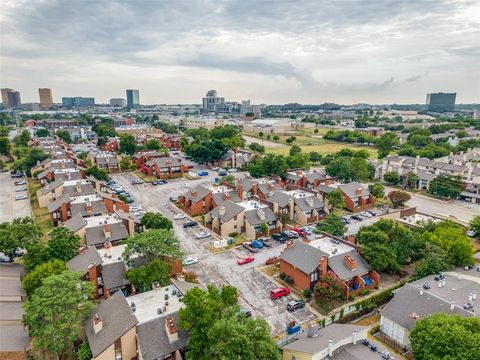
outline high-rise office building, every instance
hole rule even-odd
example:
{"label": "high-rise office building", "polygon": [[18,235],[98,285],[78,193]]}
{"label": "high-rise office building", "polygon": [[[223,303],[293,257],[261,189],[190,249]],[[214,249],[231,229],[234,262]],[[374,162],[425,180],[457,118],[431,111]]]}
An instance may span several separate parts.
{"label": "high-rise office building", "polygon": [[126,92],[127,101],[127,105],[128,109],[134,109],[140,107],[139,92],[138,90],[127,89]]}
{"label": "high-rise office building", "polygon": [[39,88],[38,91],[39,91],[40,105],[42,107],[51,107],[53,104],[52,90],[48,88]]}
{"label": "high-rise office building", "polygon": [[110,106],[115,107],[125,107],[126,105],[126,100],[122,98],[114,98],[110,99]]}
{"label": "high-rise office building", "polygon": [[9,91],[8,94],[8,108],[15,108],[21,105],[20,94],[18,91]]}
{"label": "high-rise office building", "polygon": [[206,94],[206,95],[202,100],[202,113],[218,112],[219,109],[225,101],[225,98],[221,97],[218,97],[217,94],[216,90],[209,90]]}
{"label": "high-rise office building", "polygon": [[71,108],[72,107],[90,107],[95,106],[95,100],[94,98],[74,97],[62,97],[62,103],[63,107]]}
{"label": "high-rise office building", "polygon": [[439,112],[453,112],[455,108],[456,93],[445,93],[439,92],[441,93],[433,93],[427,94],[426,103],[428,111]]}
{"label": "high-rise office building", "polygon": [[7,106],[8,104],[8,93],[12,91],[13,91],[13,89],[7,88],[2,88],[1,91],[2,101],[3,105]]}

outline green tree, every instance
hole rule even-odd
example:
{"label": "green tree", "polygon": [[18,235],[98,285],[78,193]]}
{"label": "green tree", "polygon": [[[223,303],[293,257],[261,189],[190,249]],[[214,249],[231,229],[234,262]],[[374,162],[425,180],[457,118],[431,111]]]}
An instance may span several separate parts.
{"label": "green tree", "polygon": [[124,155],[120,161],[120,166],[122,170],[126,170],[135,169],[135,165],[134,165],[130,156],[128,155]]}
{"label": "green tree", "polygon": [[125,273],[126,277],[137,290],[141,292],[147,291],[152,289],[152,283],[158,282],[162,286],[167,286],[170,282],[170,274],[172,269],[171,265],[165,262],[158,259],[156,259],[146,264],[141,266],[137,268],[132,268]]}
{"label": "green tree", "polygon": [[445,175],[440,175],[431,180],[430,182],[428,191],[431,193],[441,197],[450,198],[457,198],[463,190],[464,186],[460,177],[457,177]]}
{"label": "green tree", "polygon": [[341,218],[336,215],[332,214],[329,214],[325,219],[317,224],[317,230],[325,232],[335,236],[343,236],[345,233],[347,229],[344,224]]}
{"label": "green tree", "polygon": [[395,132],[385,132],[381,137],[377,139],[375,143],[377,147],[379,150],[379,158],[383,158],[385,157],[392,151],[393,147],[399,144],[399,140]]}
{"label": "green tree", "polygon": [[319,277],[318,281],[315,285],[313,295],[316,302],[322,303],[326,303],[341,299],[343,295],[343,288],[341,280],[335,276],[329,273]]}
{"label": "green tree", "polygon": [[23,218],[16,218],[9,223],[5,222],[0,224],[0,252],[3,252],[6,256],[12,257],[18,248],[25,249],[30,244],[38,242],[42,234],[40,229],[33,219],[29,217],[25,217]]}
{"label": "green tree", "polygon": [[65,262],[70,260],[78,254],[78,250],[80,246],[80,237],[73,232],[69,229],[65,227],[56,227],[49,233],[48,250],[49,255],[53,259],[57,259],[61,260]]}
{"label": "green tree", "polygon": [[473,231],[475,237],[480,237],[480,215],[476,215],[470,222],[470,230]]}
{"label": "green tree", "polygon": [[335,189],[335,190],[329,193],[327,193],[326,197],[328,201],[329,204],[331,205],[332,209],[341,208],[345,206],[344,197],[343,193],[339,189]]}
{"label": "green tree", "polygon": [[320,153],[313,151],[309,153],[309,159],[314,165],[322,160],[322,155]]}
{"label": "green tree", "polygon": [[456,359],[476,359],[480,353],[480,318],[476,317],[467,317],[442,313],[437,313],[419,320],[411,332],[410,337],[413,354],[417,360]]}
{"label": "green tree", "polygon": [[26,292],[28,296],[32,296],[35,290],[40,287],[43,283],[45,279],[52,275],[60,274],[67,269],[64,262],[58,259],[54,259],[36,267],[25,276],[22,280],[22,285]]}
{"label": "green tree", "polygon": [[40,265],[50,260],[50,258],[47,246],[44,245],[38,241],[26,245],[26,250],[27,250],[26,254],[22,257],[25,268],[27,271],[31,271]]}
{"label": "green tree", "polygon": [[362,246],[362,255],[374,270],[379,271],[379,272],[384,271],[397,272],[400,267],[396,259],[395,253],[392,248],[388,247],[386,244],[373,242]]}
{"label": "green tree", "polygon": [[255,158],[252,162],[250,162],[247,168],[250,173],[253,177],[270,176],[272,175],[283,176],[288,168],[287,161],[283,155],[268,154],[263,157],[259,157]]}
{"label": "green tree", "polygon": [[435,245],[431,244],[427,244],[425,253],[425,257],[418,262],[416,266],[416,274],[418,278],[422,278],[429,275],[438,274],[439,272],[449,270],[452,266],[450,260],[446,251],[439,247]]}
{"label": "green tree", "polygon": [[384,176],[384,180],[388,183],[392,185],[396,185],[400,183],[400,177],[398,173],[394,172],[386,172]]}
{"label": "green tree", "polygon": [[226,182],[231,185],[235,185],[235,181],[236,181],[234,176],[230,174],[225,176],[220,179],[220,183],[223,184],[225,182]]}
{"label": "green tree", "polygon": [[60,129],[56,131],[56,135],[64,141],[65,143],[70,144],[72,141],[71,136],[69,131],[62,129]]}
{"label": "green tree", "polygon": [[141,220],[141,224],[145,226],[146,228],[151,229],[167,229],[169,230],[173,228],[172,222],[161,214],[152,212],[148,212],[143,215],[143,216]]}
{"label": "green tree", "polygon": [[419,178],[415,173],[411,172],[409,172],[406,177],[406,182],[405,187],[411,188],[411,189],[415,188],[419,179]]}
{"label": "green tree", "polygon": [[289,144],[291,144],[295,141],[294,137],[290,137],[285,140],[287,144],[291,145]]}
{"label": "green tree", "polygon": [[34,343],[36,347],[45,349],[54,355],[69,358],[72,352],[73,343],[78,337],[83,328],[83,322],[93,307],[91,299],[93,292],[93,283],[80,280],[80,275],[69,271],[65,271],[60,274],[50,276],[44,280],[43,285],[38,288],[24,305],[25,311],[24,323],[29,327],[29,334],[35,339]]}
{"label": "green tree", "polygon": [[136,149],[136,140],[134,136],[130,134],[121,134],[119,140],[120,138],[120,152],[131,155],[135,153]]}
{"label": "green tree", "polygon": [[48,137],[50,134],[49,130],[45,128],[41,128],[36,131],[36,136],[39,137]]}
{"label": "green tree", "polygon": [[106,170],[100,168],[96,165],[94,166],[89,168],[85,170],[85,174],[88,176],[92,176],[98,180],[107,181],[109,180],[108,173]]}
{"label": "green tree", "polygon": [[277,135],[274,135],[273,138],[273,140],[277,141],[281,138]]}
{"label": "green tree", "polygon": [[11,150],[11,143],[9,138],[7,137],[0,137],[0,154],[9,155]]}
{"label": "green tree", "polygon": [[28,146],[28,142],[30,139],[30,135],[29,131],[25,129],[18,135],[14,138],[14,141],[17,146]]}
{"label": "green tree", "polygon": [[145,144],[145,148],[148,149],[153,150],[157,150],[157,151],[161,149],[163,147],[158,139],[149,139]]}
{"label": "green tree", "polygon": [[166,257],[173,258],[177,258],[181,256],[181,252],[179,249],[179,244],[177,239],[172,231],[165,229],[155,229],[135,234],[134,236],[127,239],[123,242],[127,245],[124,252],[124,256],[128,259],[133,255],[137,255],[142,254],[148,262]]}
{"label": "green tree", "polygon": [[255,152],[262,153],[266,152],[265,151],[265,147],[257,143],[254,142],[248,145],[249,149]]}
{"label": "green tree", "polygon": [[385,194],[385,188],[382,184],[376,183],[368,186],[368,188],[371,194],[377,198],[384,198]]}
{"label": "green tree", "polygon": [[264,134],[263,132],[259,132],[258,134],[260,138],[263,138]]}
{"label": "green tree", "polygon": [[91,360],[93,357],[88,341],[89,340],[85,340],[80,346],[77,352],[77,356],[78,360]]}
{"label": "green tree", "polygon": [[296,145],[292,145],[290,148],[289,153],[290,156],[294,156],[302,152],[302,150],[300,146]]}
{"label": "green tree", "polygon": [[403,207],[407,201],[411,198],[410,194],[407,192],[400,191],[396,190],[389,192],[388,197],[392,204],[393,208],[396,208]]}
{"label": "green tree", "polygon": [[93,127],[93,132],[94,130],[97,134],[99,138],[102,137],[112,137],[116,136],[115,130],[114,130],[113,126],[108,124],[103,123],[102,124],[98,124],[98,125]]}

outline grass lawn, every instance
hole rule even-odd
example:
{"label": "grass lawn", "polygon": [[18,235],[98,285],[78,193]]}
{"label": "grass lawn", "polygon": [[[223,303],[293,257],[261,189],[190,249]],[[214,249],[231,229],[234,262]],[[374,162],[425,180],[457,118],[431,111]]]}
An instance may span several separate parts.
{"label": "grass lawn", "polygon": [[135,172],[134,170],[134,174],[145,182],[148,183],[152,182],[159,179],[155,176],[148,176],[143,173],[140,171],[136,170]]}
{"label": "grass lawn", "polygon": [[[316,139],[320,141],[314,145],[302,145],[298,140],[294,143],[301,147],[303,152],[308,152],[315,151],[323,155],[334,153],[339,151],[343,149],[349,148],[353,150],[365,150],[369,152],[371,159],[376,159],[378,156],[378,152],[375,148],[367,146],[361,146],[344,143],[328,141],[321,139]],[[273,153],[279,155],[288,155],[290,147],[284,147],[282,148],[266,148],[266,153]]]}
{"label": "grass lawn", "polygon": [[40,227],[43,234],[42,240],[46,243],[48,240],[48,234],[53,228],[50,220],[50,216],[47,207],[41,208],[39,207],[36,195],[36,193],[41,187],[39,180],[33,179],[28,179],[28,183],[30,195],[30,200],[35,220]]}

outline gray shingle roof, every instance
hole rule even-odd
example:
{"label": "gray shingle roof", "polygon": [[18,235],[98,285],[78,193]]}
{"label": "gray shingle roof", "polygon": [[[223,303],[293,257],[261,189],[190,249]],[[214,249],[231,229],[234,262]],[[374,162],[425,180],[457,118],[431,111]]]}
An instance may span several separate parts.
{"label": "gray shingle roof", "polygon": [[311,197],[307,197],[299,198],[295,199],[295,204],[303,211],[309,211],[313,209],[323,209],[324,207],[324,203],[319,199],[315,196],[309,196]]}
{"label": "gray shingle roof", "polygon": [[305,175],[306,178],[308,182],[312,183],[316,180],[325,179],[326,177],[326,176],[325,172],[312,172],[314,173],[309,173]]}
{"label": "gray shingle roof", "polygon": [[125,277],[126,268],[124,261],[118,261],[107,264],[102,265],[102,277],[106,288],[110,290],[116,288],[120,288],[130,283]]}
{"label": "gray shingle roof", "polygon": [[254,182],[250,179],[245,178],[241,180],[239,180],[239,185],[241,185],[242,186],[244,191],[247,192],[251,191],[253,187]]}
{"label": "gray shingle roof", "polygon": [[24,313],[22,302],[18,301],[0,301],[0,322],[5,321],[22,321]]}
{"label": "gray shingle roof", "polygon": [[285,193],[280,191],[276,191],[266,199],[267,201],[278,204],[279,207],[286,207],[289,203],[289,202],[292,198],[292,197]]}
{"label": "gray shingle roof", "polygon": [[[354,182],[346,184],[338,185],[338,188],[346,195],[351,198],[356,198],[362,196],[366,196],[370,195],[370,194],[369,190],[362,185],[362,184]],[[357,194],[357,188],[360,192],[361,190],[360,194]]]}
{"label": "gray shingle roof", "polygon": [[245,212],[245,217],[247,222],[252,226],[258,225],[269,222],[276,221],[277,217],[270,208],[262,208],[261,210],[263,211],[265,215],[265,219],[261,219],[259,216],[259,209],[254,209],[246,211]]}
{"label": "gray shingle roof", "polygon": [[79,230],[83,227],[87,225],[87,221],[83,218],[81,214],[76,214],[76,215],[69,219],[64,223],[64,226],[74,232],[75,232]]}
{"label": "gray shingle roof", "polygon": [[103,157],[97,157],[95,158],[95,162],[99,165],[114,165],[118,164],[118,159],[115,157],[107,157],[101,156]]}
{"label": "gray shingle roof", "polygon": [[83,216],[99,215],[107,213],[107,210],[105,204],[102,200],[97,200],[99,201],[94,201],[90,202],[90,203],[92,207],[92,213],[89,214],[86,209],[86,204],[85,202],[79,203],[73,203],[70,205],[72,217],[73,216],[77,215],[75,214],[80,214]]}
{"label": "gray shingle roof", "polygon": [[330,193],[336,190],[334,187],[327,186],[327,185],[320,184],[314,189],[316,190],[323,193]]}
{"label": "gray shingle roof", "polygon": [[416,175],[417,175],[420,180],[430,181],[436,177],[435,174],[433,174],[427,171],[418,170]]}
{"label": "gray shingle roof", "polygon": [[[222,203],[222,205],[218,206],[212,210],[211,210],[210,214],[215,217],[219,218],[222,223],[228,222],[230,220],[235,216],[239,214],[244,211],[243,207],[229,200],[227,200]],[[225,212],[222,216],[220,213],[222,206],[225,210]]]}
{"label": "gray shingle roof", "polygon": [[[100,226],[89,227],[85,229],[86,242],[87,246],[103,244],[107,240],[104,233],[103,225],[98,225]],[[120,240],[125,239],[129,236],[127,230],[125,226],[121,221],[117,223],[110,223],[109,225],[111,232],[111,237],[108,239],[111,241],[116,241]]]}
{"label": "gray shingle roof", "polygon": [[[163,359],[166,355],[170,355],[171,353],[186,347],[188,338],[188,332],[185,330],[178,330],[178,341],[171,343],[170,342],[167,335],[164,322],[166,317],[161,317],[141,324],[137,326],[137,333],[139,349],[144,360],[150,360]],[[178,313],[175,313],[168,316],[172,316],[178,329]]]}
{"label": "gray shingle roof", "polygon": [[[117,292],[108,299],[101,303],[93,310],[85,324],[85,330],[93,357],[96,357],[105,350],[124,334],[136,325],[138,322],[131,309],[122,292]],[[100,315],[102,322],[102,330],[95,334],[93,327],[93,316],[98,313]]]}
{"label": "gray shingle roof", "polygon": [[[23,324],[17,325],[0,325],[0,334],[3,334],[0,337],[0,352],[13,352],[22,351],[26,350],[29,342],[29,338],[28,333]],[[7,354],[5,358],[9,358]]]}
{"label": "gray shingle roof", "polygon": [[[183,195],[186,199],[191,201],[194,203],[198,202],[210,193],[211,193],[211,190],[203,186],[199,185],[194,188],[190,190],[183,194]],[[194,196],[192,193],[193,191],[195,194]]]}
{"label": "gray shingle roof", "polygon": [[157,165],[159,168],[170,167],[176,167],[181,165],[181,162],[176,158],[169,157],[165,158],[155,158],[154,161]]}
{"label": "gray shingle roof", "polygon": [[[369,272],[370,268],[369,264],[365,260],[357,251],[353,251],[351,252],[345,253],[329,257],[328,262],[328,266],[339,278],[343,280],[347,280],[358,275],[363,275]],[[355,260],[357,265],[356,270],[352,270],[344,263],[344,257],[348,254]]]}
{"label": "gray shingle roof", "polygon": [[67,268],[71,271],[76,272],[81,272],[84,274],[88,272],[88,269],[91,264],[102,264],[103,262],[96,248],[94,247],[89,247],[89,248],[76,256],[67,262],[66,263]]}
{"label": "gray shingle roof", "polygon": [[309,245],[300,240],[296,240],[294,244],[291,248],[287,248],[281,253],[280,258],[298,269],[306,274],[310,274],[318,267],[320,263],[320,259],[324,256],[328,256],[328,254],[324,252],[319,249]]}
{"label": "gray shingle roof", "polygon": [[47,169],[45,170],[44,170],[40,173],[37,175],[37,179],[41,179],[47,176],[51,171],[51,169]]}
{"label": "gray shingle roof", "polygon": [[285,177],[286,179],[296,181],[300,179],[301,179],[302,176],[300,175],[290,173],[286,173],[288,174]]}
{"label": "gray shingle roof", "polygon": [[60,178],[63,179],[64,181],[71,180],[78,180],[82,179],[82,175],[81,175],[80,171],[68,171],[70,172],[66,172],[54,173],[55,180],[56,179]]}
{"label": "gray shingle roof", "polygon": [[274,182],[270,182],[268,183],[262,183],[258,184],[258,190],[260,191],[267,196],[275,191],[277,191],[282,190],[281,186]]}
{"label": "gray shingle roof", "polygon": [[64,182],[62,179],[55,179],[54,181],[45,186],[41,189],[41,194],[46,194],[51,191],[52,191],[60,186],[62,186]]}
{"label": "gray shingle roof", "polygon": [[95,190],[91,183],[87,183],[89,184],[82,183],[80,186],[80,192],[77,191],[77,187],[76,185],[72,185],[64,186],[63,191],[64,194],[67,194],[71,196],[80,196],[91,195],[95,194]]}
{"label": "gray shingle roof", "polygon": [[51,213],[55,211],[59,208],[60,208],[62,204],[67,203],[68,203],[72,200],[71,199],[68,194],[65,194],[50,202],[47,206],[49,213]]}
{"label": "gray shingle roof", "polygon": [[[225,201],[230,200],[234,202],[241,202],[241,200],[235,192],[231,191],[227,193],[220,193],[222,192],[212,194],[212,197],[215,203],[215,204],[220,205],[224,203]],[[226,198],[225,194],[228,194],[228,198]]]}

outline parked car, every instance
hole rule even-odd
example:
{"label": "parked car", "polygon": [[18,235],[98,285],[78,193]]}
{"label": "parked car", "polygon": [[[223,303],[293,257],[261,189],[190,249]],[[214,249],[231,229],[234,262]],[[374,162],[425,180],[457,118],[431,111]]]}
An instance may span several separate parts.
{"label": "parked car", "polygon": [[280,233],[278,234],[272,234],[272,239],[273,239],[281,243],[285,243],[287,240],[287,238],[283,235]]}
{"label": "parked car", "polygon": [[194,264],[198,262],[198,259],[197,258],[192,256],[193,257],[187,257],[183,259],[183,266],[186,266]]}
{"label": "parked car", "polygon": [[186,216],[184,214],[180,213],[179,213],[175,215],[174,215],[173,219],[176,220],[184,219]]}
{"label": "parked car", "polygon": [[259,241],[263,243],[264,247],[272,247],[273,245],[272,246],[272,241],[270,239],[266,238],[260,238],[256,240]]}
{"label": "parked car", "polygon": [[291,230],[295,232],[299,235],[304,237],[308,236],[308,233],[302,229],[298,228],[294,228]]}
{"label": "parked car", "polygon": [[28,198],[28,196],[26,195],[16,195],[15,200],[23,200]]}
{"label": "parked car", "polygon": [[270,298],[274,300],[285,296],[288,296],[290,293],[291,292],[289,288],[283,287],[279,287],[272,290],[271,290],[270,294]]}
{"label": "parked car", "polygon": [[253,247],[257,249],[261,249],[264,248],[264,245],[262,241],[256,240],[254,240],[249,244]]}
{"label": "parked car", "polygon": [[358,221],[362,221],[362,217],[360,215],[356,214],[357,215],[352,215],[351,218]]}
{"label": "parked car", "polygon": [[143,181],[139,179],[134,179],[136,180],[132,180],[131,183],[132,185],[136,185],[144,183],[143,182]]}
{"label": "parked car", "polygon": [[204,231],[200,231],[196,233],[195,232],[195,236],[197,239],[201,239],[206,238],[210,236],[210,234]]}
{"label": "parked car", "polygon": [[15,190],[16,192],[25,191],[28,189],[25,187],[17,187]]}
{"label": "parked car", "polygon": [[238,313],[239,316],[242,315],[246,317],[252,317],[252,313],[251,310],[248,309],[243,307],[240,307],[240,309]]}
{"label": "parked car", "polygon": [[228,175],[227,171],[225,170],[219,170],[218,173],[219,176],[224,176]]}
{"label": "parked car", "polygon": [[359,214],[362,216],[368,218],[372,218],[373,216],[372,214],[366,211],[364,211]]}
{"label": "parked car", "polygon": [[220,168],[217,166],[212,166],[211,169],[213,171],[218,171]]}
{"label": "parked car", "polygon": [[157,186],[159,184],[157,180],[156,180],[151,183],[151,184],[155,186]]}
{"label": "parked car", "polygon": [[129,204],[134,202],[134,199],[132,197],[128,196],[126,198],[126,203]]}
{"label": "parked car", "polygon": [[279,263],[280,260],[278,256],[275,256],[268,258],[265,263],[267,265],[271,265]]}
{"label": "parked car", "polygon": [[227,172],[232,173],[237,172],[237,169],[235,168],[231,168],[227,170],[229,171]]}
{"label": "parked car", "polygon": [[14,185],[26,185],[27,183],[26,181],[22,180],[20,181],[16,181],[15,180]]}
{"label": "parked car", "polygon": [[169,196],[169,200],[172,202],[176,202],[178,199],[178,197],[171,196],[170,198]]}
{"label": "parked car", "polygon": [[9,256],[3,254],[3,253],[1,254],[0,255],[0,263],[9,263],[11,260]]}
{"label": "parked car", "polygon": [[287,310],[291,312],[293,312],[299,309],[301,309],[305,307],[305,302],[302,300],[291,300],[287,305]]}
{"label": "parked car", "polygon": [[281,233],[282,234],[288,238],[289,239],[298,238],[299,236],[299,234],[293,231],[289,230],[286,230]]}
{"label": "parked car", "polygon": [[237,260],[237,264],[239,265],[243,265],[254,261],[255,259],[255,258],[251,256],[246,256],[248,257],[242,258]]}
{"label": "parked car", "polygon": [[199,171],[198,174],[198,176],[207,176],[208,174],[208,172],[206,171]]}
{"label": "parked car", "polygon": [[188,222],[184,222],[183,225],[184,228],[193,227],[198,225],[197,222],[193,221],[186,221]]}

